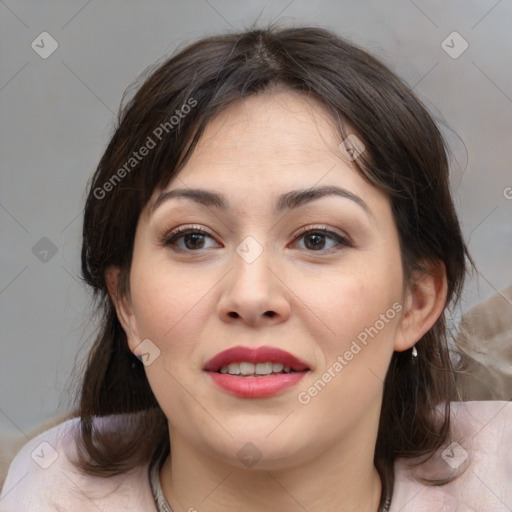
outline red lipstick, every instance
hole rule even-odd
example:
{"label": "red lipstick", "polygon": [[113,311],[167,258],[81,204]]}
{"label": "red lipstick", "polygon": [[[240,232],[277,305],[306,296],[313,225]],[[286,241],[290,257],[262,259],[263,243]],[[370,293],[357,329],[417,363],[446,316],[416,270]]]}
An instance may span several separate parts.
{"label": "red lipstick", "polygon": [[[219,353],[207,362],[203,368],[211,377],[215,385],[230,394],[241,397],[250,398],[261,398],[273,396],[299,382],[309,370],[308,365],[297,357],[283,350],[267,346],[253,348],[238,346]],[[250,363],[254,365],[261,363],[273,363],[274,368],[278,368],[277,373],[265,374],[261,375],[254,373],[247,374],[239,373],[235,375],[226,372],[226,367],[234,363]],[[245,370],[248,365],[242,365]],[[224,372],[220,372],[224,366]]]}

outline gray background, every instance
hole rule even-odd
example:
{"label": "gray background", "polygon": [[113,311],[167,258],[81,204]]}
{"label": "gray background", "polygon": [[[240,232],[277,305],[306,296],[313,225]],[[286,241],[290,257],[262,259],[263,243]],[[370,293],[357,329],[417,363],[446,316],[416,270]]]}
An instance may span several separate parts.
{"label": "gray background", "polygon": [[[415,0],[369,1],[234,1],[230,0],[158,1],[0,1],[0,136],[1,174],[0,205],[1,253],[0,296],[0,432],[22,434],[49,417],[68,409],[79,364],[85,356],[94,330],[89,294],[78,279],[81,223],[85,187],[108,141],[123,91],[146,67],[181,44],[215,32],[246,28],[259,19],[258,25],[277,19],[286,24],[312,23],[332,29],[371,50],[405,79],[436,116],[453,147],[454,159],[452,184],[464,234],[480,272],[467,285],[460,309],[453,314],[455,320],[471,306],[512,283],[512,198],[510,162],[512,110],[511,36],[512,2],[506,0],[456,1]],[[59,43],[55,53],[43,60],[30,45],[45,30]],[[461,50],[461,39],[443,41],[456,30],[469,45],[467,50],[455,59],[442,48],[450,45],[452,54]]]}

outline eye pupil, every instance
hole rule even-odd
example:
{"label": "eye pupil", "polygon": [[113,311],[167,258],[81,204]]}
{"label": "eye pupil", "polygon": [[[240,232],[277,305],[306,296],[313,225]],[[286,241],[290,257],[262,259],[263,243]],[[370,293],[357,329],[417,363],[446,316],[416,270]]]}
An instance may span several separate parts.
{"label": "eye pupil", "polygon": [[196,233],[191,233],[193,234],[189,234],[185,235],[184,240],[185,244],[188,249],[194,249],[201,248],[204,244],[204,235]]}
{"label": "eye pupil", "polygon": [[[307,236],[305,240],[305,244],[308,249],[321,249],[325,243],[325,235],[317,234],[312,234],[308,236]],[[310,242],[312,243],[308,243],[308,241]]]}

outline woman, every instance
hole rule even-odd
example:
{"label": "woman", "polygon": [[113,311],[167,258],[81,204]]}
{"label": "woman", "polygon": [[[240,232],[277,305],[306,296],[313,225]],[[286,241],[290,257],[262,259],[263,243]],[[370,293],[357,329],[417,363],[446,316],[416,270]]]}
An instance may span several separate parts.
{"label": "woman", "polygon": [[82,256],[82,274],[97,296],[103,321],[83,379],[78,416],[26,444],[13,463],[0,502],[0,510],[268,511],[387,511],[510,510],[512,495],[506,484],[512,472],[498,456],[504,443],[510,443],[511,406],[505,402],[455,403],[454,375],[446,341],[445,308],[460,296],[468,256],[450,194],[446,151],[438,129],[423,106],[397,77],[370,55],[325,30],[309,27],[259,30],[213,37],[194,43],[155,69],[123,110],[117,128],[93,178],[85,209]]}

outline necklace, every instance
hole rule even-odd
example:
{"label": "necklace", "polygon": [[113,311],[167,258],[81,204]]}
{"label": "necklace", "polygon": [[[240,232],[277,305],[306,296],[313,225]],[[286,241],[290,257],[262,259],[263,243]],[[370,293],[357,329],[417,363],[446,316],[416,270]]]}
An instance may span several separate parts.
{"label": "necklace", "polygon": [[[159,474],[167,453],[166,449],[157,449],[153,457],[149,466],[149,478],[151,489],[157,512],[173,512],[163,493],[161,486]],[[391,504],[391,497],[388,495],[385,500],[381,512],[389,512]]]}
{"label": "necklace", "polygon": [[167,454],[165,449],[159,449],[156,450],[150,463],[149,468],[149,478],[151,489],[157,512],[173,512],[163,493],[161,486],[159,474],[164,461]]}

